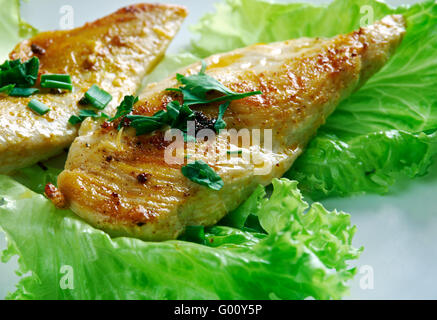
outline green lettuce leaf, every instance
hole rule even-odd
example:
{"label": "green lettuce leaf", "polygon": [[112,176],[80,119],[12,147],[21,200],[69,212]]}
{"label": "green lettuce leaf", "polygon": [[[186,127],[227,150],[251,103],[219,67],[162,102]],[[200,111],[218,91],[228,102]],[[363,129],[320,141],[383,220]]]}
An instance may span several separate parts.
{"label": "green lettuce leaf", "polygon": [[321,134],[311,142],[307,150],[296,162],[287,175],[293,177],[299,181],[301,190],[306,194],[310,194],[313,199],[322,198],[328,196],[344,196],[366,192],[373,193],[386,193],[389,189],[402,175],[412,178],[425,175],[437,151],[437,133],[427,135],[423,132],[416,134],[398,130],[391,130],[361,135],[345,140],[329,135]]}
{"label": "green lettuce leaf", "polygon": [[0,0],[0,28],[1,32],[0,43],[0,61],[7,59],[9,53],[14,47],[18,42],[31,36],[36,34],[36,29],[31,26],[23,21],[20,16],[20,0]]}
{"label": "green lettuce leaf", "polygon": [[371,23],[389,14],[403,14],[407,20],[407,33],[402,44],[388,64],[361,89],[339,105],[336,112],[329,118],[316,137],[286,176],[299,181],[302,189],[314,199],[332,196],[343,196],[366,192],[386,193],[402,173],[412,177],[425,174],[437,151],[435,134],[428,134],[437,128],[437,96],[436,92],[437,74],[437,4],[433,1],[427,1],[408,7],[392,8],[381,2],[373,0],[336,0],[326,6],[314,6],[303,3],[285,4],[273,3],[261,0],[229,0],[218,5],[216,13],[207,15],[192,29],[197,36],[192,43],[192,53],[202,57],[256,43],[265,43],[301,37],[329,37],[354,30],[364,23]]}
{"label": "green lettuce leaf", "polygon": [[111,238],[105,233],[90,226],[69,211],[56,209],[51,202],[8,177],[0,175],[0,224],[7,237],[9,245],[1,260],[6,261],[15,254],[19,256],[20,274],[29,274],[21,279],[15,292],[9,295],[9,299],[270,299],[303,299],[309,297],[320,299],[341,298],[347,291],[346,283],[356,271],[347,267],[347,260],[356,259],[361,251],[352,247],[351,243],[355,228],[350,225],[350,216],[341,212],[329,212],[317,203],[308,208],[297,188],[297,182],[285,179],[275,180],[272,198],[250,197],[244,207],[257,208],[250,213],[257,215],[264,230],[260,232],[241,230],[225,226],[215,226],[205,230],[206,246],[184,241],[149,242],[128,238]]}

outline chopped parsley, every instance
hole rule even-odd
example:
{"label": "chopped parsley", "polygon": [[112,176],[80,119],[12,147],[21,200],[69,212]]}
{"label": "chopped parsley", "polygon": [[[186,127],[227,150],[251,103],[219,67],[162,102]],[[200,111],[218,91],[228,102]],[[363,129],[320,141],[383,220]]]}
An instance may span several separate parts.
{"label": "chopped parsley", "polygon": [[129,120],[129,126],[135,128],[137,136],[149,133],[162,127],[163,125],[162,118],[162,114],[156,114],[152,116],[130,115],[125,116],[127,117],[125,118]]}
{"label": "chopped parsley", "polygon": [[68,122],[73,125],[75,125],[82,122],[87,118],[89,117],[96,118],[110,118],[105,114],[103,112],[99,114],[96,111],[92,110],[84,109],[79,111],[79,115],[73,115],[69,118]]}
{"label": "chopped parsley", "polygon": [[3,63],[0,67],[0,88],[8,85],[13,84],[17,87],[24,88],[28,88],[34,86],[36,82],[38,76],[39,66],[40,65],[38,57],[34,57],[23,63],[19,59],[15,60],[8,60]]}
{"label": "chopped parsley", "polygon": [[132,112],[133,107],[136,102],[138,102],[138,97],[133,96],[129,95],[130,96],[125,96],[123,100],[117,108],[116,115],[108,120],[113,121],[119,118],[122,118]]}
{"label": "chopped parsley", "polygon": [[224,184],[221,178],[208,164],[201,160],[196,160],[196,161],[188,164],[182,167],[181,170],[183,175],[192,181],[198,184],[206,186],[214,190],[220,190]]}
{"label": "chopped parsley", "polygon": [[11,93],[10,92],[14,89],[15,85],[16,84],[8,84],[10,85],[6,85],[2,87],[0,87],[0,93],[3,93],[7,95]]}
{"label": "chopped parsley", "polygon": [[[203,104],[220,101],[225,101],[225,103],[219,106],[219,115],[214,125],[215,131],[226,128],[226,124],[222,117],[230,104],[230,101],[244,98],[249,96],[261,94],[260,90],[246,93],[236,93],[227,88],[215,79],[205,73],[206,67],[206,63],[202,60],[202,67],[199,73],[191,76],[184,76],[177,73],[177,79],[183,86],[176,88],[168,88],[165,90],[181,92],[183,96],[183,102],[182,106],[178,101],[172,101],[166,105],[166,110],[159,111],[152,116],[134,115],[128,115],[132,112],[133,104],[139,100],[132,101],[133,96],[126,96],[125,99],[117,109],[116,115],[110,119],[112,121],[121,117],[127,119],[130,127],[135,128],[137,135],[143,135],[166,126],[179,129],[184,133],[185,141],[191,139],[186,134],[187,121],[194,120],[195,116],[194,111],[189,107],[192,105]],[[223,94],[221,97],[210,100],[206,97],[207,93],[213,91]],[[119,127],[124,123],[121,120]],[[126,100],[130,100],[128,104]]]}
{"label": "chopped parsley", "polygon": [[[176,79],[184,86],[177,88],[169,88],[166,90],[179,92],[183,94],[184,104],[191,106],[192,105],[205,104],[214,102],[238,100],[249,96],[261,94],[263,93],[260,91],[256,91],[244,93],[237,93],[230,90],[214,78],[205,73],[206,67],[205,61],[202,61],[202,66],[200,72],[197,74],[186,76],[179,74],[176,75]],[[208,100],[206,94],[210,92],[217,92],[223,94],[223,96]]]}
{"label": "chopped parsley", "polygon": [[215,128],[216,132],[219,132],[220,129],[222,129],[226,128],[226,123],[223,119],[223,116],[230,104],[230,102],[229,101],[222,104],[219,107],[219,113],[216,121],[214,125],[214,130]]}

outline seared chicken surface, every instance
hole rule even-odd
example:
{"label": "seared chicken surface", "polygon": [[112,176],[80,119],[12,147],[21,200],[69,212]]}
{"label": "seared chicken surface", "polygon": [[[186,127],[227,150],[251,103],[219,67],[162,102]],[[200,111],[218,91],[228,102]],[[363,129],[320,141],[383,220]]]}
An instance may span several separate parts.
{"label": "seared chicken surface", "polygon": [[[139,87],[144,76],[159,62],[170,42],[177,32],[187,13],[185,8],[173,5],[138,4],[123,8],[112,14],[76,29],[66,31],[44,32],[17,45],[10,55],[10,59],[19,59],[25,61],[35,56],[40,60],[39,74],[67,74],[71,76],[74,88],[72,92],[54,93],[47,89],[41,89],[39,93],[26,98],[0,95],[0,173],[7,173],[15,169],[28,166],[58,153],[71,144],[78,133],[78,127],[67,123],[71,115],[77,115],[80,109],[78,102],[94,83],[111,94],[113,99],[103,112],[112,114],[125,94],[134,94]],[[38,99],[52,110],[43,116],[34,113],[27,106],[30,99]]]}
{"label": "seared chicken surface", "polygon": [[[405,31],[404,17],[395,15],[387,17],[371,26],[331,39],[301,39],[269,44],[260,44],[222,54],[212,56],[205,60],[208,66],[205,72],[235,92],[262,91],[262,95],[256,95],[232,102],[224,116],[228,129],[272,129],[272,148],[266,148],[264,144],[252,140],[248,146],[229,143],[227,133],[219,134],[212,143],[214,150],[238,149],[256,156],[257,162],[237,156],[217,160],[212,154],[199,152],[193,156],[206,162],[219,174],[224,183],[223,189],[216,191],[192,182],[180,172],[183,164],[169,164],[165,159],[166,148],[172,143],[164,139],[164,132],[159,130],[147,135],[136,136],[134,128],[127,128],[117,131],[116,125],[88,120],[81,127],[80,134],[71,147],[65,169],[58,178],[58,187],[66,202],[74,212],[93,225],[106,231],[114,236],[132,236],[147,240],[159,240],[174,239],[189,225],[213,225],[243,202],[259,184],[268,185],[273,178],[280,177],[288,170],[317,129],[334,110],[338,103],[361,85],[384,65],[400,43]],[[165,108],[168,102],[182,99],[179,93],[165,91],[166,88],[176,88],[180,85],[173,76],[159,83],[149,85],[134,108],[133,114],[150,115]],[[192,107],[212,120],[218,117],[218,105],[209,105]],[[196,74],[200,69],[200,62],[180,71],[185,75]],[[201,147],[205,142],[198,140],[195,144]]]}

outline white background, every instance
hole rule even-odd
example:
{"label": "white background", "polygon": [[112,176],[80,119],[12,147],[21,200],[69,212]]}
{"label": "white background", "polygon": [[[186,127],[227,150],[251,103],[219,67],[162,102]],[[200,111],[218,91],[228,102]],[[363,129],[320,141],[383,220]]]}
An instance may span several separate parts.
{"label": "white background", "polygon": [[[329,209],[336,208],[352,214],[352,221],[359,228],[353,243],[357,246],[365,246],[365,251],[356,263],[357,268],[372,266],[374,273],[374,289],[365,291],[359,286],[363,276],[358,273],[351,285],[351,295],[347,298],[362,299],[426,299],[437,298],[437,275],[436,271],[437,255],[437,165],[433,165],[428,176],[412,180],[405,180],[397,184],[390,194],[382,196],[371,195],[342,199],[330,199],[322,203]],[[71,5],[74,9],[74,24],[77,26],[105,15],[121,7],[136,2],[131,0],[33,0],[23,3],[22,12],[24,19],[41,30],[59,29],[60,9],[63,5]],[[171,52],[176,52],[188,44],[191,38],[187,26],[196,22],[204,13],[213,11],[213,3],[218,1],[195,0],[157,1],[153,2],[161,2],[182,4],[189,8],[190,14],[169,50]],[[18,278],[14,272],[16,268],[16,257],[7,264],[0,264],[0,298],[4,297],[8,291],[13,291]],[[386,1],[392,5],[414,3],[414,0]],[[5,247],[4,237],[0,234],[0,250]],[[314,0],[313,3],[324,3],[330,1]]]}

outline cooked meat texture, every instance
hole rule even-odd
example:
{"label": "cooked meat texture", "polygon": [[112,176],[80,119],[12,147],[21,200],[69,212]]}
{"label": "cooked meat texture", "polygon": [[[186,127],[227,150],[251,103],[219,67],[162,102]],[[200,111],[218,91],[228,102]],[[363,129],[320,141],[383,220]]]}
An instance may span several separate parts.
{"label": "cooked meat texture", "polygon": [[[187,13],[185,8],[173,5],[138,4],[123,8],[112,14],[76,29],[65,31],[43,32],[28,40],[19,43],[10,54],[10,58],[25,61],[35,56],[40,59],[40,75],[58,73],[71,75],[74,87],[73,92],[56,93],[49,89],[42,89],[40,93],[27,98],[0,95],[0,173],[7,173],[15,169],[28,166],[61,152],[65,148],[70,146],[78,132],[78,127],[68,123],[69,116],[77,114],[82,107],[78,102],[92,85],[96,84],[111,94],[113,99],[103,112],[112,114],[125,94],[134,94],[139,87],[144,76],[159,62],[172,39],[177,32]],[[51,111],[43,116],[35,114],[26,106],[31,99],[37,99],[50,107]]]}
{"label": "cooked meat texture", "polygon": [[[181,173],[181,164],[168,164],[164,157],[172,142],[165,139],[163,130],[146,135],[136,136],[133,127],[117,131],[115,124],[88,121],[82,125],[80,134],[71,147],[65,169],[58,178],[58,186],[66,201],[74,212],[93,225],[106,231],[113,236],[130,236],[148,240],[176,239],[188,225],[211,226],[241,204],[259,184],[267,185],[275,178],[280,177],[288,170],[317,129],[334,110],[340,101],[348,96],[384,65],[400,43],[405,31],[404,18],[394,14],[370,26],[332,39],[301,39],[269,44],[259,44],[227,53],[215,55],[208,58],[206,72],[235,92],[262,91],[262,95],[253,96],[232,102],[224,116],[228,129],[272,129],[272,150],[253,139],[248,146],[236,141],[233,145],[228,138],[229,132],[218,135],[211,141],[213,150],[242,149],[244,154],[252,154],[257,161],[234,155],[217,161],[214,154],[202,152],[207,143],[198,139],[195,145],[200,149],[193,155],[209,164],[223,178],[224,186],[219,192],[195,183]],[[169,101],[182,98],[178,94],[164,89],[178,87],[177,79],[173,76],[161,82],[149,85],[134,108],[134,114],[150,115],[165,108]],[[218,105],[207,105],[194,108],[210,119],[217,118]],[[180,71],[185,75],[194,74],[200,71],[200,62]]]}

